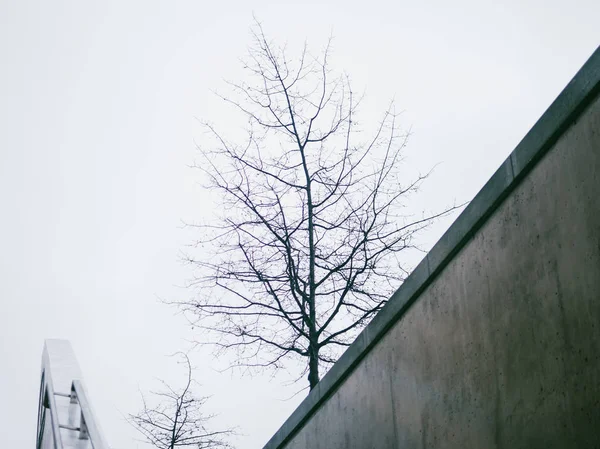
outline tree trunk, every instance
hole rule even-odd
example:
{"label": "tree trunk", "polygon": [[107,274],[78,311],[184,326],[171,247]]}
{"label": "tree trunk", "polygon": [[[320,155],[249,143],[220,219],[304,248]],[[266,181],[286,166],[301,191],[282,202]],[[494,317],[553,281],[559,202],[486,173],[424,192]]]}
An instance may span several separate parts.
{"label": "tree trunk", "polygon": [[311,343],[309,350],[309,371],[308,378],[311,391],[315,387],[319,381],[319,373],[318,352],[319,350],[317,346]]}

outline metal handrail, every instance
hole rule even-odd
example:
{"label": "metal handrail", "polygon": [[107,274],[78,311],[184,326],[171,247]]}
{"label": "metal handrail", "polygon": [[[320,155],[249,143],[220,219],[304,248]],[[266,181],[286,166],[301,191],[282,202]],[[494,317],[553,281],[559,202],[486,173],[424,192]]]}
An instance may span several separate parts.
{"label": "metal handrail", "polygon": [[47,401],[50,412],[51,423],[53,436],[54,444],[55,449],[63,449],[62,438],[61,440],[60,433],[59,420],[58,416],[56,403],[55,398],[55,394],[52,381],[51,374],[47,369],[45,375],[45,393],[46,397],[44,402]]}
{"label": "metal handrail", "polygon": [[[109,449],[93,414],[76,359],[69,342],[65,340],[46,340],[42,360],[38,416],[36,449],[57,449],[82,448],[91,449]],[[69,404],[64,400],[69,398]]]}
{"label": "metal handrail", "polygon": [[72,384],[72,400],[75,399],[79,404],[81,412],[80,431],[83,434],[87,433],[94,449],[108,449],[108,446],[105,441],[94,418],[86,392],[80,380],[74,380]]}
{"label": "metal handrail", "polygon": [[[93,449],[109,449],[94,418],[86,392],[80,380],[75,380],[72,382],[71,395],[54,391],[51,375],[48,369],[43,374],[43,380],[41,402],[40,407],[49,411],[54,449],[63,449],[62,439],[60,433],[61,428],[80,432],[80,439],[89,439]],[[79,405],[81,414],[79,427],[65,425],[61,425],[59,421],[55,396],[71,397],[71,403]],[[43,430],[39,421],[38,423],[38,432]],[[38,435],[38,447],[43,435]]]}
{"label": "metal handrail", "polygon": [[46,420],[46,408],[44,405],[46,396],[45,379],[45,373],[46,372],[42,371],[39,391],[38,406],[37,432],[36,445],[36,449],[40,449],[41,447],[43,436],[45,420]]}

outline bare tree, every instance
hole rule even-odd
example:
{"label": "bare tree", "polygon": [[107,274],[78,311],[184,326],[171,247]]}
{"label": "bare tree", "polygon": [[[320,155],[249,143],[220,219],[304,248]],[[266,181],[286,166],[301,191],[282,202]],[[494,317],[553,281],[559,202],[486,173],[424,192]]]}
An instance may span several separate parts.
{"label": "bare tree", "polygon": [[187,370],[187,381],[183,389],[175,390],[162,381],[165,390],[151,393],[158,400],[156,405],[149,405],[146,399],[142,393],[143,409],[136,414],[129,414],[128,421],[153,445],[159,449],[173,449],[183,447],[194,447],[198,449],[219,448],[231,448],[225,438],[231,434],[231,430],[212,431],[207,429],[208,421],[214,416],[205,414],[203,410],[208,397],[198,397],[193,394],[192,389],[193,382],[191,365],[188,356],[182,353]]}
{"label": "bare tree", "polygon": [[313,58],[305,46],[296,60],[286,57],[286,49],[269,42],[258,22],[253,33],[254,42],[244,66],[252,81],[232,84],[233,96],[220,96],[248,119],[247,134],[241,145],[231,141],[211,123],[203,123],[211,143],[199,148],[203,160],[194,165],[205,173],[209,186],[221,201],[220,216],[211,222],[192,225],[201,228],[198,256],[185,256],[196,269],[191,284],[197,293],[193,299],[179,303],[205,332],[208,342],[224,350],[237,349],[235,366],[280,368],[286,358],[297,357],[306,361],[305,366],[311,390],[318,383],[320,366],[332,364],[382,306],[407,275],[398,256],[406,249],[415,247],[413,237],[436,218],[455,210],[455,206],[434,214],[415,217],[402,212],[407,196],[416,191],[428,173],[406,182],[399,168],[408,133],[401,132],[392,103],[368,138],[356,122],[358,102],[347,75],[334,75],[329,66],[331,39],[321,56]]}

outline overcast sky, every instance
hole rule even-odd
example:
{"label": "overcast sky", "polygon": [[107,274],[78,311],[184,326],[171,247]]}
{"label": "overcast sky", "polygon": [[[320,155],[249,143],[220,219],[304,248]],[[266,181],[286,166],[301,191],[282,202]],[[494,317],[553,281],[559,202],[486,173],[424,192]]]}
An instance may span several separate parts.
{"label": "overcast sky", "polygon": [[[253,11],[273,39],[298,44],[307,39],[311,48],[320,49],[331,32],[335,37],[332,65],[349,73],[358,89],[366,89],[365,119],[374,121],[394,96],[414,134],[407,150],[407,167],[422,170],[441,163],[419,197],[417,208],[431,210],[472,198],[600,43],[600,2],[595,0],[551,1],[338,1],[320,2],[252,1],[52,1],[0,0],[0,398],[0,448],[29,449],[34,447],[41,354],[44,338],[66,338],[72,342],[102,428],[113,449],[145,448],[121,417],[139,407],[139,390],[151,387],[156,376],[172,382],[183,381],[184,371],[166,355],[187,347],[185,339],[194,337],[182,317],[156,299],[185,299],[190,292],[179,288],[191,274],[177,256],[194,235],[180,227],[181,220],[193,220],[207,203],[205,193],[197,184],[199,174],[187,167],[195,158],[194,140],[201,135],[194,117],[209,119],[227,129],[227,108],[210,92],[241,73],[239,61],[248,45]],[[239,449],[261,448],[302,399],[303,395],[285,401],[297,388],[280,385],[287,378],[241,378],[213,370],[218,367],[204,351],[192,354],[202,393],[214,395],[209,409],[221,413],[216,424],[238,426],[243,435],[237,441]],[[422,237],[423,246],[428,249],[451,222],[447,220]]]}

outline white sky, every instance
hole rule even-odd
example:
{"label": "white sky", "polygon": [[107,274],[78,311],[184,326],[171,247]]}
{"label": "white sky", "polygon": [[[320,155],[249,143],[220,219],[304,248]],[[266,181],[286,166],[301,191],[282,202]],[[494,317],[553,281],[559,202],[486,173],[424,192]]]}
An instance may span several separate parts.
{"label": "white sky", "polygon": [[[600,43],[600,3],[595,0],[551,1],[339,1],[322,2],[251,1],[50,1],[0,0],[0,399],[0,447],[18,449],[34,448],[41,350],[45,338],[68,338],[75,348],[99,421],[113,449],[144,448],[120,414],[138,410],[138,386],[148,389],[156,375],[172,382],[183,380],[183,371],[166,355],[185,347],[190,331],[176,311],[157,302],[157,296],[176,300],[190,293],[180,288],[190,273],[178,260],[178,253],[194,235],[179,228],[181,219],[191,220],[200,213],[207,198],[196,184],[199,174],[186,167],[194,160],[194,140],[200,134],[193,116],[209,119],[227,129],[227,110],[209,91],[223,86],[221,78],[236,79],[249,37],[253,11],[263,22],[270,37],[321,47],[331,31],[335,37],[333,66],[347,70],[360,90],[366,87],[365,120],[375,120],[393,95],[415,133],[407,149],[408,166],[424,170],[438,162],[442,163],[423,190],[418,208],[429,210],[472,198]],[[296,389],[279,385],[286,379],[242,378],[216,372],[210,356],[196,352],[193,359],[204,394],[213,394],[210,410],[222,413],[218,422],[240,427],[239,449],[261,448],[303,398],[284,401]],[[428,249],[451,222],[446,220],[422,239]]]}

